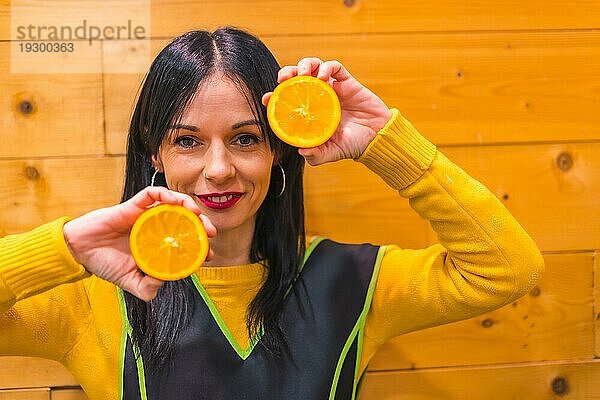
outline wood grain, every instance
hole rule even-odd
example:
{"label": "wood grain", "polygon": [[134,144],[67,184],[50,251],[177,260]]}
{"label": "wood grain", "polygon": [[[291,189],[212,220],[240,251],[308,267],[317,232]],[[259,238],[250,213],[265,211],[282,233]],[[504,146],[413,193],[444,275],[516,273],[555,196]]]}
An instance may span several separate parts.
{"label": "wood grain", "polygon": [[119,203],[123,179],[124,161],[122,157],[102,157],[95,158],[53,159],[0,161],[0,166],[4,179],[0,181],[0,232],[0,236],[11,233],[16,233],[25,231],[64,215],[76,217],[90,210]]}
{"label": "wood grain", "polygon": [[[310,56],[340,60],[359,80],[382,98],[389,106],[398,108],[419,129],[438,145],[507,143],[518,142],[562,142],[600,139],[600,113],[596,112],[600,104],[600,77],[595,72],[600,62],[600,32],[537,32],[515,33],[464,33],[385,35],[334,35],[286,37],[268,37],[264,40],[282,64],[294,64],[303,57]],[[106,75],[104,84],[106,104],[107,147],[109,154],[124,154],[124,133],[127,129],[132,108],[143,75]],[[162,39],[152,43],[154,56],[167,42]],[[114,43],[110,46],[127,48],[131,43]]]}
{"label": "wood grain", "polygon": [[70,386],[77,385],[75,378],[58,362],[39,358],[27,357],[2,357],[0,364],[0,388],[4,389],[13,388],[28,388],[62,386]]}
{"label": "wood grain", "polygon": [[317,56],[323,59],[338,59],[362,83],[383,99],[389,107],[396,107],[423,133],[433,142],[439,145],[595,140],[599,139],[600,114],[596,111],[600,105],[600,78],[595,72],[600,64],[600,32],[494,32],[490,33],[460,33],[381,35],[337,35],[313,37],[266,38],[267,43],[282,64],[296,64],[302,57]]}
{"label": "wood grain", "polygon": [[593,267],[594,277],[594,294],[593,311],[593,315],[595,339],[595,346],[594,353],[595,357],[600,358],[600,275],[599,277],[600,272],[598,269],[598,250],[594,254],[594,263]]}
{"label": "wood grain", "polygon": [[600,379],[600,361],[596,360],[590,361],[566,361],[554,363],[532,363],[474,368],[445,368],[421,370],[371,373],[367,375],[360,398],[362,400],[481,400],[510,400],[514,399],[549,400],[563,399],[574,400],[600,399],[600,390],[597,383]]}
{"label": "wood grain", "polygon": [[441,150],[470,174],[486,185],[505,205],[530,234],[543,251],[586,250],[600,248],[600,238],[596,233],[600,228],[600,220],[596,220],[599,196],[596,178],[600,172],[600,165],[597,154],[600,149],[600,144],[595,143],[565,144],[552,145],[493,146],[476,149],[465,147],[448,148]]}
{"label": "wood grain", "polygon": [[[250,3],[243,0],[205,0],[201,1],[185,0],[152,0],[151,5],[152,16],[151,37],[171,37],[188,30],[228,25],[244,27],[262,35],[280,35],[318,33],[355,33],[457,31],[548,29],[589,29],[598,27],[598,15],[600,7],[595,0],[579,0],[567,3],[559,0],[520,2],[515,1],[501,2],[490,0],[475,0],[464,4],[449,1],[403,2],[392,0],[309,0],[298,2],[287,0],[255,0]],[[0,5],[0,40],[10,39],[10,9],[8,0],[1,0]],[[141,10],[129,9],[124,12],[122,7],[113,7],[113,11],[105,11],[107,21],[115,21],[121,16],[135,19]],[[52,7],[38,3],[41,11],[49,14],[55,22],[68,17],[69,7]]]}
{"label": "wood grain", "polygon": [[[90,0],[54,0],[48,3],[41,2],[34,0],[0,0],[0,40],[18,40],[44,39],[82,39],[86,41],[92,36],[109,40],[115,40],[130,36],[139,38],[150,36],[151,2],[147,0],[104,0],[100,1]],[[71,27],[71,33],[61,31],[61,27]],[[50,37],[51,27],[55,27],[54,37]],[[98,28],[98,33],[90,32],[90,27]],[[130,22],[131,28],[118,30],[119,26],[127,28]],[[78,32],[73,33],[77,27],[81,27]],[[134,29],[141,26],[141,30]],[[105,30],[106,26],[112,29]]]}
{"label": "wood grain", "polygon": [[89,398],[85,394],[82,389],[53,389],[51,392],[51,400],[86,400]]}
{"label": "wood grain", "polygon": [[594,253],[545,255],[546,271],[541,281],[530,293],[517,301],[498,310],[464,321],[403,335],[383,345],[369,364],[369,370],[375,371],[450,366],[459,366],[575,359],[590,359],[594,357],[594,322],[591,317],[593,312],[593,272]]}
{"label": "wood grain", "polygon": [[225,25],[242,26],[262,35],[355,33],[394,32],[410,32],[530,29],[597,28],[600,5],[593,1],[577,1],[566,4],[558,0],[546,2],[536,1],[527,2],[479,0],[462,3],[446,1],[404,2],[393,0],[360,0],[352,1],[330,0],[310,0],[299,2],[288,0],[277,1],[271,0],[253,1],[251,6],[243,0],[220,1],[216,0],[195,1],[153,0],[152,5],[152,37],[173,36],[187,30]]}
{"label": "wood grain", "polygon": [[311,236],[315,235],[327,237],[343,242],[361,243],[365,241],[378,244],[397,243],[406,248],[416,248],[423,247],[430,241],[429,224],[420,218],[410,207],[406,200],[401,199],[396,191],[390,188],[377,176],[361,165],[352,161],[344,161],[316,167],[307,167],[305,174],[305,204],[307,233]]}
{"label": "wood grain", "polygon": [[[441,147],[441,151],[470,174],[488,187],[506,206],[544,251],[567,250],[586,250],[600,248],[600,237],[596,234],[600,229],[600,220],[597,216],[597,200],[600,196],[595,177],[600,173],[600,162],[597,155],[600,150],[600,144],[575,144],[491,146],[473,147]],[[307,169],[305,178],[306,190],[307,229],[310,233],[356,243],[365,241],[382,244],[395,243],[407,248],[424,247],[436,241],[435,235],[426,222],[422,221],[409,207],[408,202],[402,199],[377,176],[358,163],[350,160]]]}
{"label": "wood grain", "polygon": [[36,388],[34,389],[24,389],[4,390],[0,390],[0,400],[50,400],[50,388]]}
{"label": "wood grain", "polygon": [[[136,100],[144,78],[144,74],[105,73],[103,82],[104,96],[106,115],[105,123],[106,137],[106,153],[116,155],[125,153],[127,136],[132,113],[134,109]],[[104,54],[120,55],[120,57],[126,60],[130,57],[135,57],[138,50],[138,43],[134,41],[121,41],[117,42],[104,42]],[[155,57],[162,48],[167,44],[169,40],[151,40],[150,45],[151,58]],[[151,60],[148,60],[148,68]]]}
{"label": "wood grain", "polygon": [[[0,109],[2,113],[0,120],[0,158],[32,157],[66,155],[93,155],[104,154],[103,108],[102,99],[102,74],[24,74],[12,73],[9,65],[10,55],[9,42],[0,43]],[[101,64],[101,54],[99,49],[85,62]]]}

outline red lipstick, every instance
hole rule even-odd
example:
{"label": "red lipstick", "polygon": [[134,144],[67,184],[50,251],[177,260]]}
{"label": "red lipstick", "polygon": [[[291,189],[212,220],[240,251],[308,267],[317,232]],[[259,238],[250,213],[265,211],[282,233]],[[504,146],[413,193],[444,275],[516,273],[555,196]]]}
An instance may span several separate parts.
{"label": "red lipstick", "polygon": [[242,197],[243,193],[237,192],[225,192],[223,193],[212,193],[200,195],[197,195],[201,203],[208,207],[212,209],[226,209],[231,207],[235,205]]}

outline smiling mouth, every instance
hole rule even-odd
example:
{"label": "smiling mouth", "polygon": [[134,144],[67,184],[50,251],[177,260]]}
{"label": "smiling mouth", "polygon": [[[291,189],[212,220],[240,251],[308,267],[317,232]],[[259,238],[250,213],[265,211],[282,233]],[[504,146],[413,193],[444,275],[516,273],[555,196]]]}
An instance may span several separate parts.
{"label": "smiling mouth", "polygon": [[215,209],[224,209],[229,208],[236,204],[240,200],[244,193],[212,193],[205,195],[197,195],[197,196],[201,203],[210,208]]}
{"label": "smiling mouth", "polygon": [[232,200],[234,196],[232,195],[228,195],[224,196],[210,196],[206,197],[207,200],[212,202],[215,203],[224,203]]}

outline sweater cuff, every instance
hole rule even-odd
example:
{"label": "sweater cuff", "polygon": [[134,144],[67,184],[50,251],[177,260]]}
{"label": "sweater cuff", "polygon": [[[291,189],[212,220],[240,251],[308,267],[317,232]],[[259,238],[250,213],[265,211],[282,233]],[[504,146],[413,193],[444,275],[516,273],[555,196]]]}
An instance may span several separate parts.
{"label": "sweater cuff", "polygon": [[391,109],[393,115],[386,125],[379,131],[377,135],[357,160],[383,178],[386,183],[397,190],[401,190],[407,187],[417,180],[429,167],[436,153],[436,147],[418,132],[409,121],[402,116],[397,109]]}
{"label": "sweater cuff", "polygon": [[64,217],[25,233],[6,236],[0,242],[0,277],[12,292],[17,300],[45,291],[61,284],[78,280],[90,275],[85,268],[74,259],[67,246],[62,232],[63,226],[70,218]]}

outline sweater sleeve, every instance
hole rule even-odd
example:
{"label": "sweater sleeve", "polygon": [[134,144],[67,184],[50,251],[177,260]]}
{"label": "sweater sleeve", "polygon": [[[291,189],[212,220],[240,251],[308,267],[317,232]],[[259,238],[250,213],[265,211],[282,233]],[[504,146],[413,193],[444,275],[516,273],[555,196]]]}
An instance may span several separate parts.
{"label": "sweater sleeve", "polygon": [[490,191],[450,161],[417,131],[397,110],[393,110],[393,117],[358,160],[381,177],[403,197],[408,199],[411,206],[421,217],[429,221],[438,237],[439,244],[420,250],[404,249],[396,245],[389,245],[383,258],[365,329],[365,348],[364,361],[368,361],[378,346],[388,339],[408,332],[469,318],[503,306],[526,294],[538,280],[544,269],[542,256],[531,238]]}
{"label": "sweater sleeve", "polygon": [[89,276],[84,267],[75,260],[69,251],[62,233],[62,228],[68,219],[62,218],[25,233],[7,236],[0,239],[0,355],[36,356],[59,360],[77,340],[77,336],[88,322],[89,308],[85,286],[82,279]]}

